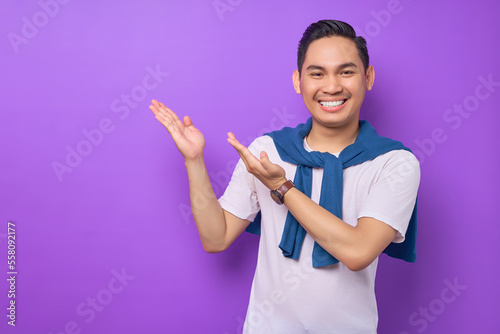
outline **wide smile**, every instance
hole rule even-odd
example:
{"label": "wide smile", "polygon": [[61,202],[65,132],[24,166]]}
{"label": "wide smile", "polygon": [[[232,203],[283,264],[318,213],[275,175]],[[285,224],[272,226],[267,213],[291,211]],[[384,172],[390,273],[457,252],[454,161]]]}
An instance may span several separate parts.
{"label": "wide smile", "polygon": [[322,109],[326,111],[333,112],[337,111],[344,107],[347,103],[348,99],[345,99],[341,100],[331,101],[319,100],[318,102],[321,108]]}

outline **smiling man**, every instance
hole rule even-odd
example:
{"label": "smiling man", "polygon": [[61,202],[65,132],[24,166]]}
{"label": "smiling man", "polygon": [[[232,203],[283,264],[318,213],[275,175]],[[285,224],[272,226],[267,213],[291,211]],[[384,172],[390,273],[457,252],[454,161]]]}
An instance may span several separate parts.
{"label": "smiling man", "polygon": [[[244,333],[376,333],[378,319],[374,287],[378,258],[381,253],[411,262],[415,261],[416,199],[420,175],[419,164],[411,152],[399,142],[378,135],[368,122],[358,120],[365,94],[373,87],[375,72],[369,61],[365,39],[356,35],[351,26],[341,21],[323,20],[309,25],[299,44],[297,69],[293,74],[293,86],[312,116],[303,124],[273,132],[257,139],[247,148],[240,144],[233,133],[228,133],[228,141],[238,152],[241,158],[223,196],[218,200],[213,192],[203,159],[204,137],[187,115],[182,122],[174,112],[155,100],[150,107],[159,121],[166,127],[184,158],[188,174],[193,214],[204,249],[209,252],[218,252],[226,249],[245,229],[261,235],[257,262],[244,329]],[[202,207],[197,207],[195,198],[201,194],[207,198]]]}

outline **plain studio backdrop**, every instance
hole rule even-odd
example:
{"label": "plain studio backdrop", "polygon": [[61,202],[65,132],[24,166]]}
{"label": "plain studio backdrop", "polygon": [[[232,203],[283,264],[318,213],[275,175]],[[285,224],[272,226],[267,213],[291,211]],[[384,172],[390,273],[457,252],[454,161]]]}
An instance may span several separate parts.
{"label": "plain studio backdrop", "polygon": [[[500,331],[499,249],[500,235],[497,215],[499,179],[497,173],[500,88],[499,3],[492,1],[369,0],[359,1],[275,1],[253,0],[133,1],[2,0],[0,23],[0,76],[2,96],[0,118],[0,278],[0,333],[192,333],[239,334],[245,314],[256,258],[258,237],[244,233],[227,251],[217,254],[204,254],[189,209],[188,185],[183,161],[165,129],[154,118],[147,105],[155,97],[181,115],[189,115],[206,136],[206,163],[217,194],[221,196],[239,156],[226,141],[226,133],[231,130],[245,145],[264,132],[304,122],[309,113],[292,86],[292,73],[296,66],[296,52],[299,39],[309,23],[328,18],[346,21],[368,40],[369,55],[377,73],[374,88],[367,96],[361,113],[383,135],[399,140],[412,149],[421,162],[417,263],[411,264],[381,256],[376,284],[381,333],[494,333]],[[14,269],[7,268],[8,255],[15,255]],[[272,316],[272,307],[266,308],[262,316]]]}

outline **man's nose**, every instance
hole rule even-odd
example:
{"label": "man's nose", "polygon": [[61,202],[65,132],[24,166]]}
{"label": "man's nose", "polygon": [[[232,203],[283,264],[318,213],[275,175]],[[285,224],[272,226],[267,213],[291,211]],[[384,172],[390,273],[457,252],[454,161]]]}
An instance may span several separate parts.
{"label": "man's nose", "polygon": [[341,92],[343,89],[340,79],[336,76],[327,76],[329,77],[325,78],[324,84],[322,88],[324,93],[331,94],[335,94]]}

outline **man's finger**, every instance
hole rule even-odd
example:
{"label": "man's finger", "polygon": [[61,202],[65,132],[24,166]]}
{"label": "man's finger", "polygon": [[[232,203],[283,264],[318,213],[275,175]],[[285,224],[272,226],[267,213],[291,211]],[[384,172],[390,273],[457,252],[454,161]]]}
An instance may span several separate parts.
{"label": "man's finger", "polygon": [[152,110],[155,115],[159,113],[164,114],[166,114],[166,108],[159,103],[158,101],[153,99],[151,102],[152,103],[149,107],[151,111]]}
{"label": "man's finger", "polygon": [[167,115],[163,110],[159,109],[156,107],[152,105],[150,105],[150,110],[152,110],[155,116],[157,115],[161,115],[164,119]]}
{"label": "man's finger", "polygon": [[164,110],[160,109],[155,115],[155,116],[159,116],[164,120],[168,121],[170,123],[174,123],[175,121],[172,115],[168,113]]}
{"label": "man's finger", "polygon": [[234,135],[233,138],[229,138],[227,139],[230,144],[234,147],[245,165],[247,170],[250,171],[251,169],[251,167],[250,167],[246,157],[242,152],[241,148],[238,146],[241,145],[234,139]]}
{"label": "man's finger", "polygon": [[160,110],[161,106],[159,102],[157,100],[153,99],[151,102],[154,107],[158,110]]}
{"label": "man's finger", "polygon": [[251,157],[255,159],[257,159],[249,150],[236,139],[233,133],[229,132],[228,135],[228,141],[238,152],[242,158],[246,158],[247,159]]}
{"label": "man's finger", "polygon": [[261,164],[264,168],[268,172],[273,169],[274,165],[269,159],[269,158],[266,152],[264,151],[263,150],[260,154],[260,162]]}
{"label": "man's finger", "polygon": [[159,113],[155,114],[155,118],[166,128],[169,133],[174,139],[178,139],[181,135],[179,127],[175,124],[171,116],[163,112],[157,112]]}
{"label": "man's finger", "polygon": [[150,105],[149,108],[153,113],[154,114],[156,115],[159,111],[158,110],[154,105]]}
{"label": "man's finger", "polygon": [[237,152],[240,156],[241,158],[245,159],[245,157],[243,153],[243,149],[241,144],[236,140],[231,138],[228,138],[227,141],[235,148]]}
{"label": "man's finger", "polygon": [[177,122],[182,123],[182,122],[179,118],[171,109],[167,107],[162,103],[154,99],[152,101],[153,106],[158,110],[158,111],[169,115],[174,122]]}
{"label": "man's finger", "polygon": [[191,125],[194,129],[195,128],[191,119],[189,116],[184,116],[184,123],[186,127],[191,127]]}
{"label": "man's finger", "polygon": [[173,127],[174,127],[171,120],[170,120],[160,113],[159,113],[155,115],[155,118],[166,127],[169,131],[170,133],[172,129],[173,131]]}
{"label": "man's finger", "polygon": [[266,171],[268,175],[272,176],[276,175],[280,173],[282,169],[279,165],[275,164],[270,161],[269,157],[266,152],[262,151],[260,155],[260,162],[264,169]]}
{"label": "man's finger", "polygon": [[235,137],[233,133],[228,133],[228,142],[235,148],[242,159],[246,166],[248,171],[255,175],[255,173],[260,174],[265,174],[266,172],[258,158],[252,154],[249,149],[240,143],[238,141]]}
{"label": "man's finger", "polygon": [[239,153],[241,149],[241,146],[244,146],[239,143],[239,142],[235,137],[235,135],[231,132],[228,133],[228,137],[227,139],[228,141],[238,152]]}
{"label": "man's finger", "polygon": [[269,157],[265,151],[262,151],[260,154],[260,161],[266,170],[274,170],[277,165],[271,162],[269,158]]}
{"label": "man's finger", "polygon": [[182,122],[179,117],[178,117],[176,113],[173,112],[170,108],[166,107],[164,107],[165,112],[169,114],[173,119],[176,122]]}

